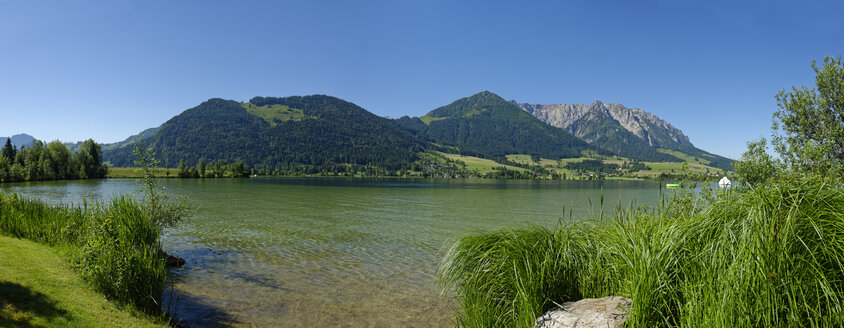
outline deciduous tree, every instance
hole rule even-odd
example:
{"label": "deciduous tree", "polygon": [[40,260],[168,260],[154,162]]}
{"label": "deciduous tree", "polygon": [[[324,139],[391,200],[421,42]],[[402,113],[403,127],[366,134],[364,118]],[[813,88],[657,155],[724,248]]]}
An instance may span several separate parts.
{"label": "deciduous tree", "polygon": [[766,152],[767,141],[763,138],[758,141],[748,142],[748,150],[742,156],[740,161],[736,161],[733,165],[738,176],[739,180],[750,185],[759,185],[769,180],[775,176],[781,164]]}
{"label": "deciduous tree", "polygon": [[775,133],[772,143],[782,159],[789,168],[803,172],[822,174],[832,173],[844,177],[844,67],[840,55],[836,58],[826,57],[819,68],[813,60],[812,67],[816,74],[815,87],[811,89],[805,86],[793,87],[791,91],[782,90],[775,96],[780,109],[774,113],[774,122],[773,126]]}

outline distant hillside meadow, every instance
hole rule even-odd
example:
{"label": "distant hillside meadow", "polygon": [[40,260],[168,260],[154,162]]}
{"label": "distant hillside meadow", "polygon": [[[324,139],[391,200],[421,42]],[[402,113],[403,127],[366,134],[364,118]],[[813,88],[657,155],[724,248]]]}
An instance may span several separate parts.
{"label": "distant hillside meadow", "polygon": [[[148,129],[121,142],[103,145],[103,160],[115,168],[133,166],[133,142],[142,136],[155,150],[163,166],[172,168],[182,161],[189,167],[198,169],[199,162],[244,163],[254,174],[277,175],[383,175],[417,176],[568,178],[574,177],[621,176],[648,178],[692,173],[713,176],[720,175],[731,169],[732,160],[695,148],[680,130],[655,116],[640,109],[629,109],[618,104],[568,105],[534,105],[508,101],[491,92],[485,91],[433,110],[424,116],[390,119],[377,116],[354,104],[331,96],[255,97],[247,103],[214,98],[185,111],[157,127]],[[614,169],[585,170],[589,165],[567,165],[584,160],[598,160]],[[636,121],[625,121],[620,116],[633,117]],[[492,164],[478,165],[485,160]]]}

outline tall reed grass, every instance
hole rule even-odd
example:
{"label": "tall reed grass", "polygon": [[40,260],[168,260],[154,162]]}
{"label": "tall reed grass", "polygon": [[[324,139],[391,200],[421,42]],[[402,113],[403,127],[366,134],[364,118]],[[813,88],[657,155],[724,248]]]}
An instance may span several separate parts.
{"label": "tall reed grass", "polygon": [[843,327],[844,320],[844,193],[839,186],[816,178],[798,178],[761,187],[722,192],[680,193],[657,209],[618,209],[612,219],[561,222],[556,228],[533,227],[473,235],[461,239],[447,251],[437,274],[446,290],[456,293],[462,307],[457,316],[457,324],[469,327],[531,327],[537,317],[557,304],[584,298],[618,295],[633,298],[627,327]]}
{"label": "tall reed grass", "polygon": [[141,205],[131,198],[117,197],[107,204],[84,204],[80,207],[72,205],[51,205],[40,201],[23,198],[19,195],[0,192],[0,233],[35,241],[58,247],[85,279],[108,298],[124,304],[129,304],[149,314],[160,314],[161,302],[167,273],[159,242],[160,228],[151,221]]}

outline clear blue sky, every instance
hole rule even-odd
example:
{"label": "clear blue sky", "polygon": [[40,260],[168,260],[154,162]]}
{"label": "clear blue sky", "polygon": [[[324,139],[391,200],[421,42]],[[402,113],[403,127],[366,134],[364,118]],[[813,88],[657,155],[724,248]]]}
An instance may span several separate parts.
{"label": "clear blue sky", "polygon": [[349,100],[378,115],[417,116],[462,97],[487,89],[507,99],[533,103],[568,103],[617,102],[654,113],[684,131],[697,147],[736,159],[744,150],[746,141],[769,135],[772,112],[776,110],[774,94],[781,89],[814,83],[810,60],[844,53],[844,5],[839,1],[546,1],[293,1],[0,1],[0,136],[25,132],[43,140],[77,141],[91,137],[100,142],[113,142],[163,122],[213,96],[245,102],[252,97],[327,94]]}

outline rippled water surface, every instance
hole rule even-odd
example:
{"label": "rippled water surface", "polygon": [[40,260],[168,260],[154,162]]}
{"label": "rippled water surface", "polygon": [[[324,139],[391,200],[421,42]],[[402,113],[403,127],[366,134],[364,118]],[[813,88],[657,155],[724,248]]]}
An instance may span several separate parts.
{"label": "rippled water surface", "polygon": [[[660,196],[657,182],[602,181],[511,181],[402,179],[256,178],[252,179],[175,179],[161,180],[169,193],[186,196],[200,208],[196,215],[166,230],[162,240],[166,252],[183,256],[187,264],[173,273],[174,287],[165,307],[191,326],[313,327],[318,325],[358,327],[430,327],[449,326],[455,303],[440,294],[433,277],[443,248],[460,236],[507,227],[522,227],[532,224],[552,227],[563,217],[588,218],[592,205],[596,214],[602,196],[608,212],[620,204],[654,205]],[[55,202],[78,203],[83,199],[100,200],[136,191],[135,179],[4,184],[1,189]]]}

